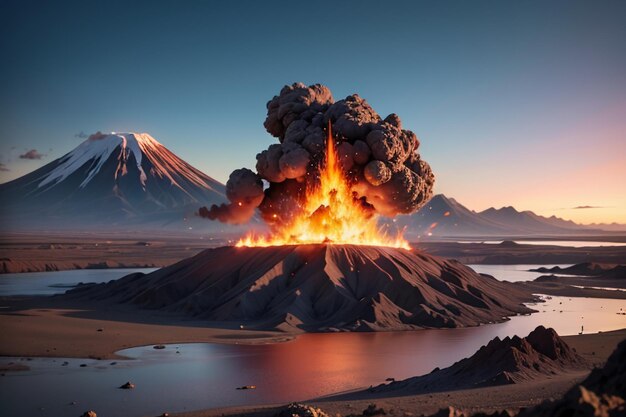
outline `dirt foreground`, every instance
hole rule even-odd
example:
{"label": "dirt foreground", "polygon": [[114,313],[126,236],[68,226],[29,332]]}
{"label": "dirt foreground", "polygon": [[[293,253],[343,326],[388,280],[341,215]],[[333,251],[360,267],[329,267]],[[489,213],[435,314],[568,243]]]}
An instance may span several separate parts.
{"label": "dirt foreground", "polygon": [[131,347],[160,344],[201,342],[254,344],[284,342],[291,339],[294,335],[281,332],[243,330],[234,324],[230,327],[220,323],[197,322],[175,316],[116,306],[112,308],[107,305],[73,303],[69,306],[66,301],[61,305],[54,297],[0,298],[0,328],[3,335],[0,339],[0,356],[33,357],[67,357],[104,359],[121,358],[114,352]]}
{"label": "dirt foreground", "polygon": [[[179,317],[134,309],[120,309],[119,305],[113,308],[104,304],[68,304],[65,299],[62,306],[55,297],[0,298],[0,326],[3,336],[0,340],[0,356],[37,357],[117,358],[116,351],[135,346],[192,342],[237,343],[275,343],[289,340],[297,334],[239,329],[235,324],[230,327],[218,323],[196,322]],[[387,414],[408,417],[431,413],[450,405],[470,411],[475,410],[492,411],[506,409],[515,410],[537,404],[546,399],[559,397],[573,385],[586,377],[589,371],[575,371],[546,377],[528,383],[426,394],[369,399],[367,393],[354,393],[353,397],[339,401],[328,398],[313,399],[305,403],[321,408],[330,415],[361,414],[372,402],[386,410]],[[610,332],[564,337],[565,341],[593,365],[598,366],[604,363],[619,342],[626,339],[626,329]],[[232,415],[273,416],[277,406],[269,406],[203,410],[179,415],[189,417]]]}

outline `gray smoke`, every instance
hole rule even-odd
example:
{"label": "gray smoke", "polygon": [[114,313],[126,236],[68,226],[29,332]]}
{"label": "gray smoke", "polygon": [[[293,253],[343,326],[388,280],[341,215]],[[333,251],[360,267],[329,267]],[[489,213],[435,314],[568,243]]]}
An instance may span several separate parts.
{"label": "gray smoke", "polygon": [[[419,157],[419,141],[413,132],[402,129],[401,119],[394,113],[382,119],[365,100],[355,94],[335,102],[329,89],[319,83],[308,87],[300,82],[283,88],[280,93],[267,103],[267,117],[264,123],[266,130],[280,141],[257,155],[256,173],[247,169],[234,170],[226,184],[229,203],[200,209],[200,216],[236,224],[248,222],[257,208],[268,225],[288,222],[300,209],[307,187],[314,186],[318,180],[319,167],[324,158],[326,128],[330,120],[340,160],[355,193],[354,199],[373,211],[389,217],[415,212],[431,198],[434,176],[428,164]],[[264,190],[262,179],[269,185]]]}

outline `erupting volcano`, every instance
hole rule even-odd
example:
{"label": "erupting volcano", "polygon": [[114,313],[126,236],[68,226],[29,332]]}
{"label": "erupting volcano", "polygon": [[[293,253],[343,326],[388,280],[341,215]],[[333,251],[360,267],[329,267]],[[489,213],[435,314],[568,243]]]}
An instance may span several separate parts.
{"label": "erupting volcano", "polygon": [[531,312],[523,303],[535,299],[532,295],[514,285],[481,275],[458,262],[412,251],[402,236],[390,237],[377,226],[377,217],[415,212],[430,199],[434,178],[429,166],[417,153],[419,143],[414,133],[403,129],[396,114],[381,119],[366,102],[355,94],[335,103],[328,89],[320,85],[292,84],[269,102],[265,128],[281,141],[257,155],[257,173],[245,168],[233,171],[226,185],[227,204],[200,209],[201,216],[229,223],[245,223],[258,211],[272,232],[266,237],[247,236],[238,245],[205,250],[197,255],[147,275],[134,274],[106,284],[78,287],[70,296],[110,300],[222,322],[236,327],[306,331],[355,330],[401,330],[429,327],[464,327],[505,320],[507,316]]}
{"label": "erupting volcano", "polygon": [[379,216],[391,217],[415,212],[430,199],[435,178],[429,166],[418,154],[419,142],[414,132],[402,128],[401,119],[394,113],[382,119],[364,99],[355,94],[335,102],[328,87],[317,84],[308,87],[299,82],[285,87],[267,105],[267,116],[264,125],[268,132],[280,141],[257,155],[256,172],[246,168],[238,169],[232,172],[226,185],[226,193],[229,203],[199,209],[199,216],[227,223],[239,224],[248,222],[257,211],[269,227],[270,233],[265,236],[247,236],[239,242],[238,246],[273,246],[324,243],[410,248],[399,232],[395,237],[378,226]]}
{"label": "erupting volcano", "polygon": [[[266,237],[249,236],[240,240],[236,246],[274,246],[319,243],[330,243],[398,247],[410,249],[409,244],[399,235],[392,239],[377,223],[377,215],[363,206],[363,201],[357,198],[352,190],[349,180],[345,175],[339,161],[332,134],[332,127],[329,121],[324,164],[320,168],[318,185],[307,191],[304,204],[288,225],[277,225],[273,234]],[[280,214],[276,213],[271,216],[277,218]]]}

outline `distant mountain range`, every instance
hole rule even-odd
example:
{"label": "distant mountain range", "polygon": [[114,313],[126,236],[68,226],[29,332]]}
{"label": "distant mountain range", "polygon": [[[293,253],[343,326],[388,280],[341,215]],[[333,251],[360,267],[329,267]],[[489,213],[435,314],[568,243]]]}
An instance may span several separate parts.
{"label": "distant mountain range", "polygon": [[[519,211],[510,206],[497,209],[492,207],[481,212],[471,211],[457,201],[442,194],[438,194],[433,197],[428,204],[415,214],[408,216],[402,216],[395,221],[396,225],[406,228],[406,233],[409,237],[424,236],[431,234],[436,237],[456,236],[460,237],[469,236],[493,236],[504,237],[508,236],[573,235],[587,234],[595,232],[605,232],[603,225],[591,226],[582,225],[553,216],[549,217],[540,216],[530,211]],[[612,231],[619,231],[618,226],[625,230],[624,225],[615,225]]]}
{"label": "distant mountain range", "polygon": [[18,179],[0,185],[0,215],[2,230],[61,229],[90,230],[125,228],[136,229],[150,228],[172,230],[188,230],[194,222],[206,228],[223,229],[223,225],[196,218],[194,214],[199,207],[226,201],[224,185],[208,176],[181,159],[146,133],[98,133],[91,136],[72,151],[42,167]]}
{"label": "distant mountain range", "polygon": [[[97,132],[69,153],[22,177],[0,185],[0,231],[46,230],[71,230],[87,231],[110,230],[187,231],[239,233],[252,226],[235,227],[200,218],[195,214],[200,207],[225,202],[225,186],[192,166],[174,154],[147,133],[116,133],[104,134]],[[470,210],[452,198],[439,194],[417,213],[409,216],[400,216],[393,220],[394,225],[406,228],[405,234],[410,238],[431,234],[435,236],[482,236],[571,235],[607,231],[626,231],[626,225],[603,225],[585,226],[553,216],[545,218],[530,211],[519,211],[512,207],[492,208],[479,212]]]}

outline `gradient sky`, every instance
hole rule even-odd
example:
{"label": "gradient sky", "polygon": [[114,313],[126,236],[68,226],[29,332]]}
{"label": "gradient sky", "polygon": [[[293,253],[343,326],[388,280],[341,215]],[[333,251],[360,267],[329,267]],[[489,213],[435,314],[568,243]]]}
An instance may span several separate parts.
{"label": "gradient sky", "polygon": [[[355,92],[368,100],[383,117],[394,111],[421,138],[421,156],[430,163],[437,177],[437,190],[476,210],[507,205],[584,222],[626,222],[626,1],[419,2],[319,1],[140,2],[84,1],[74,2],[3,2],[0,11],[0,182],[11,180],[62,156],[83,141],[79,136],[97,131],[146,131],[192,165],[224,183],[232,169],[255,166],[255,155],[275,140],[263,129],[266,102],[285,84],[297,81],[327,84],[337,100]],[[32,148],[42,155],[41,159],[19,158]],[[579,205],[599,208],[573,209]]]}

